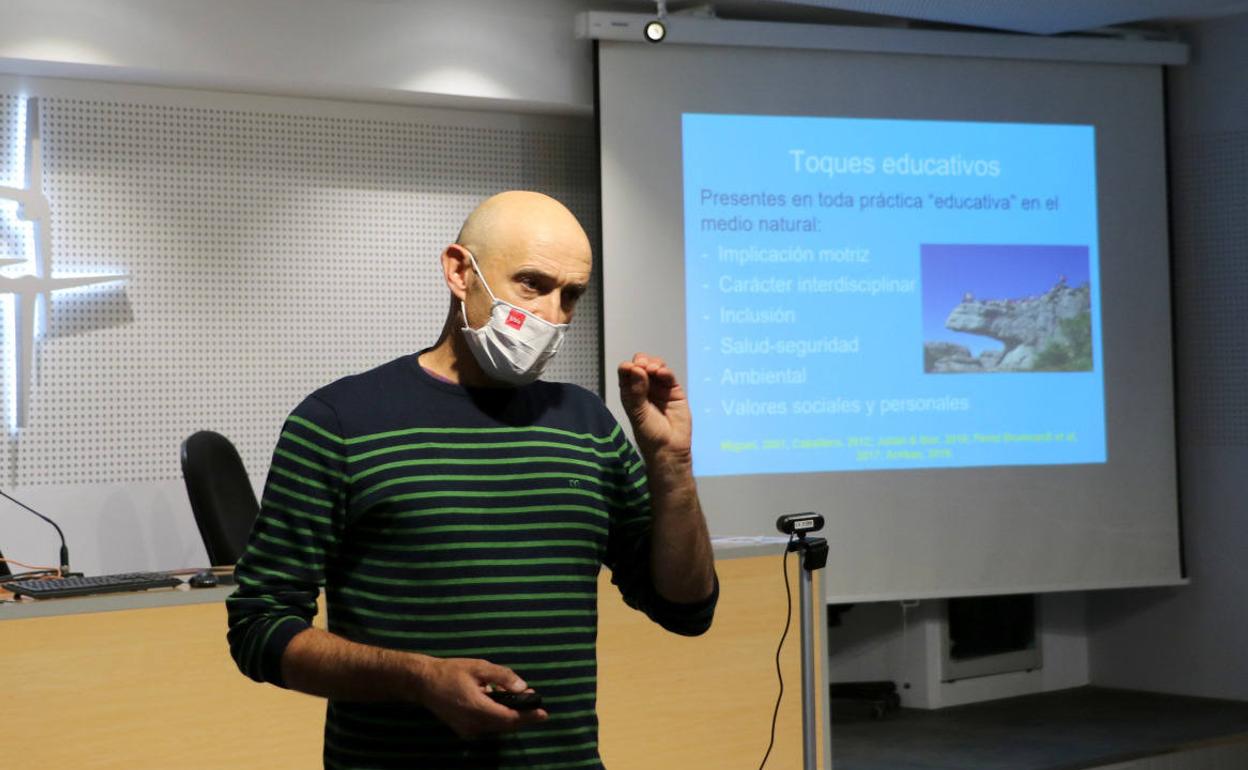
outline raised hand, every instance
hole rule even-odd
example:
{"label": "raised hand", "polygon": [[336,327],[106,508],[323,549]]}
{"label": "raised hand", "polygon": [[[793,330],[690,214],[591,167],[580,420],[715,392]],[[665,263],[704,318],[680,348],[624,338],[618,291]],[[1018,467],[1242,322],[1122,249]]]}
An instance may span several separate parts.
{"label": "raised hand", "polygon": [[639,450],[648,458],[663,453],[687,458],[691,450],[691,415],[685,391],[663,359],[643,353],[636,353],[631,360],[618,364],[618,374],[621,400],[632,425]]}

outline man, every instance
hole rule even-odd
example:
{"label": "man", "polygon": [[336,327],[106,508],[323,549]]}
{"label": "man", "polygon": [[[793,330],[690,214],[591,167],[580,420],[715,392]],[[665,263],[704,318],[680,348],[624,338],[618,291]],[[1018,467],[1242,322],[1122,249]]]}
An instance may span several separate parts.
{"label": "man", "polygon": [[[536,380],[556,349],[591,276],[591,246],[575,217],[557,201],[535,192],[508,192],[486,200],[467,218],[457,240],[440,257],[453,301],[435,347],[319,389],[295,409],[282,431],[249,547],[236,568],[239,589],[228,599],[230,649],[241,670],[253,678],[328,698],[324,755],[328,768],[599,768],[595,698],[596,574],[605,563],[627,602],[675,633],[700,634],[709,626],[718,592],[711,549],[691,472],[691,415],[681,386],[660,358],[639,353],[618,367],[619,385],[641,456],[635,451],[600,400],[580,387]],[[515,712],[486,695],[492,689],[539,692],[544,708]],[[310,626],[321,585],[326,589],[328,632]]]}

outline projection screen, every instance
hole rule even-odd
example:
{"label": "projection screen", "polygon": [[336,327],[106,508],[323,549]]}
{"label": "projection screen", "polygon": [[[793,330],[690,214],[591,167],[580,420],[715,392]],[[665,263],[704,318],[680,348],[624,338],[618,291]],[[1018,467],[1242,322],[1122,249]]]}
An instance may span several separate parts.
{"label": "projection screen", "polygon": [[[694,470],[713,536],[768,536],[779,514],[809,510],[823,513],[831,552],[825,575],[830,602],[1155,585],[1181,581],[1175,453],[1162,74],[1159,66],[603,41],[598,42],[606,383],[615,383],[614,366],[638,350],[665,356],[686,385],[694,418]],[[618,397],[608,388],[609,403],[623,423]]]}

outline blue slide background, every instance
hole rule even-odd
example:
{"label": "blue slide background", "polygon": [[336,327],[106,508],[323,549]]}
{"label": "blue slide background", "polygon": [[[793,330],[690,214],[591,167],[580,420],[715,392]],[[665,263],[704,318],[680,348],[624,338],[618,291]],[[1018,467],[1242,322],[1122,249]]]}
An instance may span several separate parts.
{"label": "blue slide background", "polygon": [[[1091,126],[688,114],[682,118],[688,387],[695,412],[695,471],[698,475],[1105,462],[1106,456],[1099,298],[1094,130]],[[1000,342],[943,329],[948,310],[931,300],[940,293],[961,292],[961,287],[922,287],[922,252],[939,252],[943,245],[998,245],[1017,259],[1011,264],[992,263],[992,249],[976,254],[977,297],[1042,292],[1062,274],[1071,286],[1090,283],[1093,371],[926,374],[923,369],[924,340],[950,340],[979,350],[1001,348]],[[772,278],[888,279],[894,288],[877,294],[838,291],[773,293],[734,291],[735,281]],[[998,176],[920,176],[883,173],[883,158],[903,156],[998,162]],[[863,262],[835,256],[823,261],[741,264],[720,254],[720,249],[797,248],[869,255]],[[830,174],[795,167],[795,148],[809,156],[871,157],[874,174]],[[822,340],[841,339],[846,352],[745,352],[765,340]],[[722,311],[792,310],[789,321],[754,324],[725,321]],[[787,206],[755,206],[705,198],[706,193],[783,195]],[[748,384],[741,373],[800,372],[797,383]],[[863,199],[900,194],[922,200],[923,209],[874,204],[863,209]],[[937,208],[936,199],[984,200],[997,208]],[[763,232],[760,221],[789,219],[806,232]],[[706,228],[707,218],[728,226],[751,222],[752,231]],[[798,413],[798,403],[814,402],[825,414]],[[820,196],[852,205],[818,205]]]}

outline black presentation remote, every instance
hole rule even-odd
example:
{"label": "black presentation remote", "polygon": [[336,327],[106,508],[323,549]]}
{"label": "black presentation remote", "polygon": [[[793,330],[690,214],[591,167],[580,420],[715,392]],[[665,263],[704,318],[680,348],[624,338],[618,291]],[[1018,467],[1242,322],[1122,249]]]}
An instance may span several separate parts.
{"label": "black presentation remote", "polygon": [[535,710],[542,706],[542,698],[537,692],[528,692],[516,693],[503,690],[492,690],[486,694],[493,700],[499,704],[517,711]]}

